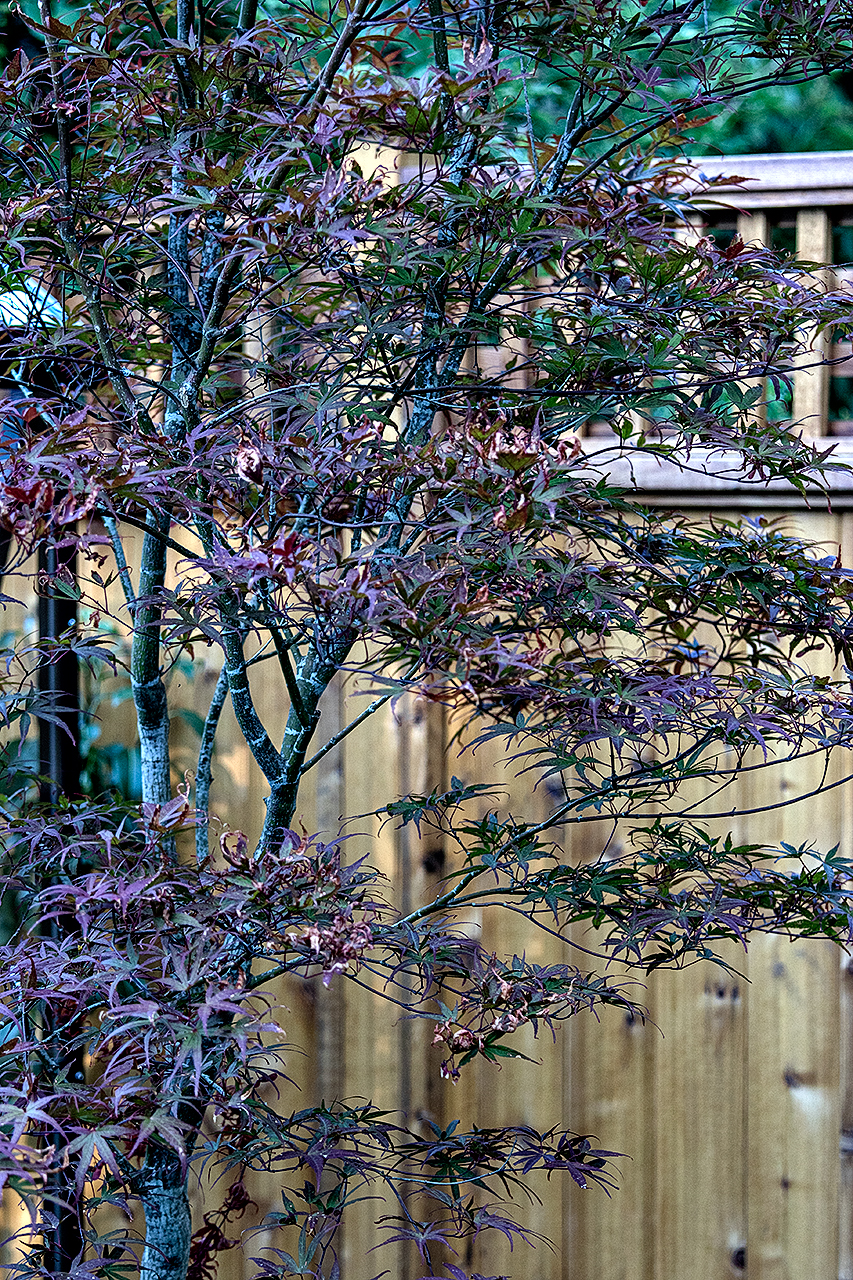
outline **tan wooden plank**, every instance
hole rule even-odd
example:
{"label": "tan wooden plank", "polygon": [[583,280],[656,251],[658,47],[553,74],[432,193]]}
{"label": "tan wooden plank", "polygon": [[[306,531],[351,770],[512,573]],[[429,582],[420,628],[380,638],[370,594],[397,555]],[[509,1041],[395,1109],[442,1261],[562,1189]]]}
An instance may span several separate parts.
{"label": "tan wooden plank", "polygon": [[[311,1082],[307,1090],[310,1104],[330,1103],[343,1098],[345,1091],[345,1007],[344,984],[339,979],[326,987],[318,977],[310,982],[310,990],[314,1005],[314,1046],[316,1057],[310,1063]],[[315,821],[310,829],[317,831],[323,840],[332,840],[339,834],[346,799],[345,794],[343,746],[339,744],[318,763],[313,772],[315,788]],[[344,694],[341,679],[336,679],[323,697],[321,708],[320,732],[315,739],[314,749],[332,737],[344,726]]]}
{"label": "tan wooden plank", "polygon": [[[749,246],[768,246],[770,242],[770,227],[767,215],[759,212],[739,214],[737,220],[737,230],[744,243]],[[762,423],[766,421],[767,415],[767,387],[766,380],[761,380],[762,396],[758,403],[749,413],[749,419],[753,422]],[[745,390],[750,386],[747,382]]]}
{"label": "tan wooden plank", "polygon": [[[661,1033],[654,1036],[653,1102],[655,1125],[655,1225],[653,1277],[657,1280],[730,1280],[746,1244],[744,1133],[745,999],[746,980],[707,962],[680,972],[657,973],[654,982],[653,1012]],[[742,949],[727,947],[727,959],[742,970],[746,964]]]}
{"label": "tan wooden plank", "polygon": [[652,1084],[653,1040],[659,1033],[656,1027],[613,1008],[601,1011],[599,1019],[583,1014],[571,1021],[565,1088],[564,1123],[578,1132],[591,1135],[597,1147],[622,1153],[627,1158],[614,1162],[619,1171],[619,1187],[609,1198],[595,1186],[582,1192],[567,1180],[564,1185],[564,1280],[652,1280],[654,1183]]}
{"label": "tan wooden plank", "polygon": [[[460,1084],[447,1087],[446,1118],[458,1117],[466,1129],[473,1123],[486,1127],[525,1124],[543,1130],[563,1122],[562,1052],[565,1036],[561,1029],[555,1044],[546,1028],[535,1038],[529,1028],[516,1032],[507,1043],[533,1059],[533,1063],[509,1060],[500,1065],[478,1060],[463,1069]],[[532,1173],[523,1181],[538,1199],[528,1204],[521,1195],[508,1212],[535,1234],[551,1241],[551,1248],[543,1240],[532,1249],[519,1240],[511,1251],[505,1238],[496,1231],[482,1233],[465,1263],[482,1275],[504,1275],[525,1280],[561,1280],[564,1264],[562,1253],[562,1175],[549,1179]],[[494,808],[530,814],[546,804],[545,787],[531,801],[529,776],[516,777],[518,766],[505,758],[500,743],[490,743],[451,761],[452,772],[467,782],[485,782],[501,791],[500,799],[484,798],[480,806],[481,815]],[[518,954],[539,965],[567,960],[567,954],[524,916],[499,909],[485,910],[480,918],[482,946],[505,960]]]}
{"label": "tan wooden plank", "polygon": [[[660,1034],[654,1006],[654,983],[625,963],[615,963],[597,955],[602,938],[586,925],[575,925],[571,936],[579,949],[575,961],[581,969],[605,975],[612,984],[624,987],[626,998],[650,1015],[646,1017],[612,1006],[571,1019],[564,1085],[566,1124],[575,1131],[589,1137],[594,1146],[620,1154],[609,1165],[618,1178],[618,1187],[609,1197],[594,1184],[581,1194],[567,1181],[564,1188],[565,1257],[569,1262],[566,1280],[653,1280],[655,1187],[654,1061],[655,1043]],[[603,857],[617,859],[625,854],[625,835],[609,822],[588,822],[567,828],[564,835],[571,864],[593,863]],[[700,231],[694,225],[681,233],[687,242]]]}
{"label": "tan wooden plank", "polygon": [[[398,1084],[401,1121],[421,1137],[431,1136],[430,1123],[439,1124],[443,1121],[444,1088],[440,1076],[441,1053],[432,1044],[435,1023],[424,1019],[399,1019],[400,1075]],[[445,741],[446,715],[443,707],[415,696],[402,699],[397,706],[399,765],[400,794],[427,795],[436,787],[445,788]],[[445,852],[442,839],[424,825],[420,833],[412,823],[396,832],[396,871],[397,904],[406,913],[436,896],[444,869]],[[415,1244],[400,1248],[397,1258],[397,1280],[407,1280],[424,1272]],[[439,1260],[446,1255],[439,1247],[432,1250],[433,1269],[440,1271]],[[414,1003],[422,996],[415,979],[409,985]],[[425,1208],[423,1200],[418,1202],[419,1213]]]}
{"label": "tan wooden plank", "polygon": [[[648,1022],[605,1010],[599,1023],[577,1020],[573,1026],[568,1110],[575,1125],[580,1117],[605,1148],[625,1152],[621,1189],[609,1206],[588,1197],[568,1205],[567,1219],[578,1280],[665,1280],[669,1277],[730,1277],[730,1262],[744,1234],[742,982],[727,983],[722,971],[708,965],[681,972],[658,972],[632,998],[648,1006]],[[610,827],[586,827],[573,839],[573,848],[586,860],[597,857],[611,834]],[[638,975],[610,966],[609,975],[625,972],[639,986]],[[691,799],[699,799],[706,785],[691,787]],[[617,839],[609,847],[615,857],[622,850]]]}
{"label": "tan wooden plank", "polygon": [[[839,1135],[841,1119],[839,1024],[839,954],[831,943],[814,940],[791,942],[773,936],[753,940],[749,960],[750,991],[748,1011],[748,1229],[747,1260],[749,1280],[837,1280],[839,1259]],[[825,851],[840,838],[843,815],[840,793],[837,789],[820,798],[763,814],[749,824],[753,837],[798,846],[815,840]],[[819,786],[825,764],[819,756],[790,765],[779,765],[740,784],[741,792],[755,806],[789,799]],[[841,520],[815,515],[795,527],[831,548],[842,539]]]}
{"label": "tan wooden plank", "polygon": [[[839,1201],[839,1280],[853,1280],[853,972],[850,953],[840,952],[840,1018],[841,1122]],[[850,849],[850,827],[846,820],[844,847]]]}
{"label": "tan wooden plank", "polygon": [[[659,972],[649,979],[645,997],[651,1019],[646,1025],[605,1013],[601,1025],[575,1023],[571,1081],[575,1098],[586,1102],[592,1128],[604,1146],[628,1152],[622,1188],[612,1209],[585,1197],[574,1211],[575,1246],[572,1250],[579,1280],[613,1276],[615,1280],[726,1279],[737,1272],[745,1239],[744,1096],[744,981],[708,964],[677,972]],[[595,857],[609,830],[596,841],[590,828],[575,845],[587,844],[585,857]],[[744,954],[733,946],[728,959],[743,968]],[[707,784],[691,787],[691,799],[699,799]],[[722,834],[732,823],[720,824]]]}
{"label": "tan wooden plank", "polygon": [[838,1214],[839,1177],[838,956],[831,944],[816,942],[791,943],[777,938],[762,938],[753,944],[750,957],[751,995],[749,1017],[749,1088],[748,1263],[750,1280],[835,1280],[838,1273],[839,1245]]}
{"label": "tan wooden plank", "polygon": [[[658,1033],[652,1037],[654,1184],[654,1280],[728,1280],[739,1273],[746,1244],[745,1077],[747,979],[745,950],[733,941],[714,948],[732,971],[706,961],[680,970],[657,970],[649,982],[649,1005]],[[718,789],[710,779],[696,779],[681,789],[678,807],[695,804],[695,812],[725,808],[730,799],[721,804]],[[703,820],[698,824],[712,836],[744,838],[744,821],[737,818]],[[719,647],[719,638],[710,626],[702,626],[693,637],[711,651]],[[753,227],[756,236],[767,228]]]}
{"label": "tan wooden plank", "polygon": [[[400,1112],[400,1065],[401,1043],[398,1010],[380,997],[339,978],[344,1000],[344,1100],[357,1105],[371,1100],[382,1111]],[[350,814],[365,813],[386,803],[399,792],[398,725],[390,702],[359,730],[344,741],[344,783],[345,811]],[[371,1252],[386,1236],[374,1222],[383,1212],[394,1213],[394,1205],[379,1198],[356,1203],[345,1212],[343,1231],[343,1272],[347,1280],[368,1280],[387,1267],[395,1275],[401,1249],[390,1245],[377,1254]],[[345,857],[350,862],[368,853],[371,863],[387,877],[388,891],[393,897],[397,867],[396,835],[389,822],[382,827],[378,819],[365,818],[348,828],[354,834],[345,844]],[[351,719],[363,710],[365,703],[349,691],[344,714]]]}
{"label": "tan wooden plank", "polygon": [[[853,1280],[853,954],[839,952],[840,972],[839,978],[840,1000],[839,1014],[841,1090],[840,1114],[841,1138],[839,1190],[839,1280]],[[848,784],[839,790],[842,850],[849,858],[853,843],[853,787]],[[853,564],[853,516],[846,515],[842,518],[841,549],[843,563],[847,566]]]}
{"label": "tan wooden plank", "polygon": [[759,212],[739,214],[737,220],[737,230],[746,245],[768,246],[770,242],[769,229],[769,221],[766,214]]}
{"label": "tan wooden plank", "polygon": [[[826,435],[829,380],[829,367],[820,363],[828,354],[827,335],[811,333],[807,337],[806,349],[799,357],[794,376],[793,419],[804,438],[812,438]],[[797,256],[805,261],[830,264],[832,256],[831,226],[828,215],[824,209],[801,209],[797,215]],[[821,278],[822,283],[828,283],[828,277],[825,273]]]}

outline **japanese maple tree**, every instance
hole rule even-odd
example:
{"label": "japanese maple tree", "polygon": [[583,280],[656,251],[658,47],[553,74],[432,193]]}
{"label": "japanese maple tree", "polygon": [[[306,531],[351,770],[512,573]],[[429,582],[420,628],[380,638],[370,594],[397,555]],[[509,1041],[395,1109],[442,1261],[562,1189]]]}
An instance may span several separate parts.
{"label": "japanese maple tree", "polygon": [[[710,7],[704,0],[550,0],[230,4],[118,0],[54,14],[46,0],[30,23],[44,57],[12,56],[0,82],[4,431],[0,483],[7,602],[28,588],[79,599],[78,625],[10,646],[1,677],[7,730],[2,895],[14,927],[0,951],[0,1178],[33,1207],[12,1275],[209,1277],[232,1232],[263,1224],[276,1244],[256,1260],[266,1277],[340,1275],[336,1234],[350,1203],[380,1187],[391,1241],[413,1240],[426,1275],[467,1276],[443,1247],[490,1230],[524,1234],[507,1197],[534,1168],[608,1185],[609,1155],[569,1129],[418,1127],[345,1097],[307,1106],[289,1083],[272,984],[287,973],[364,982],[432,1025],[451,1082],[471,1059],[513,1056],[512,1033],[640,998],[607,974],[609,956],[645,971],[714,956],[717,943],[765,929],[851,941],[849,866],[829,849],[780,852],[708,832],[696,785],[850,742],[851,574],[836,557],[764,522],[697,521],[651,509],[610,477],[618,456],[719,457],[740,477],[820,492],[838,462],[760,410],[790,375],[792,357],[815,329],[846,324],[850,300],[764,248],[683,233],[712,186],[682,160],[691,122],[764,85],[804,81],[853,64],[850,7],[807,0]],[[403,911],[368,859],[348,859],[343,826],[308,835],[300,828],[300,785],[336,741],[359,732],[388,700],[415,694],[447,707],[468,745],[497,737],[530,785],[531,809],[517,811],[454,778],[426,795],[387,795],[386,819],[433,830],[450,852],[436,895]],[[25,773],[33,724],[70,721],[39,676],[70,654],[94,672],[126,671],[139,740],[142,800],[105,789],[91,768],[61,796]],[[227,700],[269,791],[260,840],[220,830],[208,803],[217,726]],[[171,669],[205,647],[221,667],[190,777],[170,758]],[[487,953],[461,924],[471,907],[522,910],[551,934],[552,964]],[[193,1229],[187,1189],[198,1168],[218,1162],[232,1172],[227,1200]],[[581,862],[570,855],[570,830],[606,819],[622,826],[624,851]],[[324,733],[323,696],[338,677],[356,678],[364,699],[345,728]],[[283,1211],[259,1224],[240,1174],[264,1168],[284,1187]],[[550,137],[536,132],[529,97],[543,74],[569,104]],[[256,706],[248,671],[262,661],[279,672],[283,713]],[[126,1235],[100,1235],[96,1210],[109,1202],[137,1212]],[[80,1251],[59,1259],[50,1239],[70,1217],[79,1227]],[[566,950],[567,931],[586,921],[596,957]],[[584,427],[609,422],[612,442],[585,447]],[[554,801],[544,820],[531,799],[546,781]],[[125,542],[142,534],[141,564],[129,567]],[[836,655],[838,677],[811,662],[815,651]]]}

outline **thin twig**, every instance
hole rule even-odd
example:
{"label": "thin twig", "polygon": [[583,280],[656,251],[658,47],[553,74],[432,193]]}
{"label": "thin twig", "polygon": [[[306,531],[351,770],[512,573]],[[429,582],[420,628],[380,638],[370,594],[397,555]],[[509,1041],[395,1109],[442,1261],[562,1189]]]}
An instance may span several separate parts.
{"label": "thin twig", "polygon": [[109,535],[117,567],[119,578],[129,610],[132,617],[136,604],[136,599],[122,543],[118,531],[117,523],[114,516],[110,514],[104,514],[103,521]]}
{"label": "thin twig", "polygon": [[392,692],[375,700],[357,717],[336,734],[331,737],[324,746],[317,751],[310,759],[303,764],[300,770],[300,778],[312,768],[340,742],[363,723],[382,706],[395,696]]}
{"label": "thin twig", "polygon": [[196,826],[195,836],[197,861],[200,865],[209,855],[209,798],[212,779],[212,758],[218,724],[229,691],[227,672],[223,661],[205,720],[198,755],[195,791],[196,808],[202,815]]}
{"label": "thin twig", "polygon": [[538,185],[541,180],[536,144],[533,127],[528,88],[527,63],[523,53],[520,57],[522,72],[522,80],[526,119],[531,158],[537,184]]}
{"label": "thin twig", "polygon": [[[293,707],[303,727],[307,727],[312,719],[304,703],[290,655],[290,646],[282,634],[280,627],[273,622],[270,617],[263,619],[275,648],[278,661]],[[269,615],[273,615],[270,583],[266,580],[260,589]]]}

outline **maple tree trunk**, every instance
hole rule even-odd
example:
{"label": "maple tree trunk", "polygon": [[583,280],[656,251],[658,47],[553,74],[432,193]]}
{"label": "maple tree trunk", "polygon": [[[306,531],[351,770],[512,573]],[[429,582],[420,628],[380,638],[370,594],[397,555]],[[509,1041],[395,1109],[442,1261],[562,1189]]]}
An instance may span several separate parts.
{"label": "maple tree trunk", "polygon": [[141,1263],[140,1280],[185,1280],[189,1262],[192,1231],[191,1214],[184,1171],[173,1153],[164,1151],[154,1164],[146,1167],[144,1184],[140,1197],[145,1215],[145,1243]]}
{"label": "maple tree trunk", "polygon": [[167,696],[160,669],[161,652],[157,602],[151,602],[164,584],[166,568],[166,551],[162,537],[169,529],[168,517],[164,516],[157,522],[152,522],[150,531],[145,534],[139,580],[139,598],[147,603],[136,606],[133,613],[134,631],[131,655],[131,680],[140,746],[142,794],[143,801],[152,804],[165,804],[171,797],[169,738],[170,723]]}

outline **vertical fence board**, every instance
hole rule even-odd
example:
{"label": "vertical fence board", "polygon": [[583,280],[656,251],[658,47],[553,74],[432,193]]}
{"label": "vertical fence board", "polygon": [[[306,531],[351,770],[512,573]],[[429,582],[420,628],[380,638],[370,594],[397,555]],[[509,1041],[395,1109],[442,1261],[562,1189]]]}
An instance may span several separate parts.
{"label": "vertical fence board", "polygon": [[[840,1124],[841,1128],[839,1224],[840,1245],[839,1254],[839,1280],[853,1280],[853,956],[848,952],[840,952],[840,993],[840,1063],[841,1081]],[[836,792],[840,813],[841,852],[849,859],[853,854],[853,786],[849,782]],[[853,516],[847,514],[842,519],[841,548],[843,563],[848,566],[853,564]],[[851,771],[848,763],[845,772]]]}
{"label": "vertical fence board", "polygon": [[[652,1082],[653,1042],[659,1033],[653,1023],[627,1014],[618,1007],[578,1015],[570,1021],[565,1077],[565,1124],[578,1132],[591,1137],[594,1146],[622,1154],[625,1158],[614,1162],[619,1188],[608,1198],[602,1189],[592,1186],[582,1192],[567,1178],[564,1184],[565,1253],[568,1264],[563,1280],[652,1280],[654,1183]],[[590,823],[572,830],[569,839],[572,862],[592,861],[607,844],[615,856],[621,847],[609,824]],[[626,983],[626,995],[641,1006],[649,1006],[649,992],[625,966],[598,962],[580,952],[573,958],[580,968],[606,973],[611,983]],[[574,928],[573,937],[578,946],[595,948],[595,937],[586,928]]]}
{"label": "vertical fence board", "polygon": [[[828,355],[828,339],[826,334],[811,333],[809,347],[798,359],[794,376],[793,399],[793,420],[801,424],[797,429],[805,437],[817,437],[826,434],[830,368],[819,363]],[[831,226],[827,212],[822,209],[803,209],[797,213],[797,256],[802,260],[819,263],[830,263],[832,258]],[[829,273],[823,273],[823,282],[827,283]]]}
{"label": "vertical fence board", "polygon": [[[840,950],[839,995],[840,1088],[839,1251],[839,1280],[853,1280],[853,953]],[[848,782],[835,791],[835,803],[838,816],[841,851],[847,858],[853,857],[853,785]],[[853,562],[853,515],[845,514],[839,522],[841,526],[840,547],[843,563],[849,567]],[[837,775],[851,772],[849,758],[834,770]]]}
{"label": "vertical fence board", "polygon": [[[839,958],[841,963],[840,986],[841,1113],[840,1118],[841,1130],[839,1220],[839,1280],[853,1280],[853,975],[850,953],[840,951]],[[845,847],[849,854],[849,823],[845,822]]]}
{"label": "vertical fence board", "polygon": [[[429,1019],[400,1019],[401,1078],[400,1083],[400,1110],[407,1127],[425,1139],[434,1135],[434,1127],[444,1122],[444,1091],[440,1073],[441,1053],[432,1043],[435,1023]],[[400,727],[400,794],[429,795],[435,788],[446,790],[446,713],[444,707],[419,697],[408,697],[397,704]],[[446,853],[441,835],[424,826],[420,830],[412,822],[397,832],[398,890],[401,909],[408,912],[434,899],[440,891],[440,879],[444,872]],[[406,1280],[423,1274],[423,1265],[415,1245],[411,1243],[400,1250],[397,1280]],[[438,1260],[445,1255],[439,1246],[431,1251],[434,1269],[439,1272]],[[423,993],[413,984],[413,998],[418,1001]],[[436,1206],[428,1206],[427,1211],[442,1215]]]}
{"label": "vertical fence board", "polygon": [[614,1009],[604,1009],[598,1022],[590,1014],[575,1021],[571,1028],[571,1050],[566,1082],[565,1124],[592,1137],[597,1147],[622,1153],[626,1158],[616,1162],[620,1184],[610,1197],[594,1186],[582,1192],[568,1179],[564,1180],[565,1280],[651,1280],[653,1168],[650,1145],[651,1096],[650,1063],[650,1038],[657,1033],[652,1026]]}
{"label": "vertical fence board", "polygon": [[778,938],[761,938],[754,943],[749,967],[753,985],[749,1010],[748,1211],[749,1231],[747,1253],[750,1280],[836,1280],[839,1256],[837,1210],[839,1187],[838,954],[830,944],[817,942],[790,943]]}
{"label": "vertical fence board", "polygon": [[[680,972],[658,973],[654,979],[653,1013],[660,1030],[654,1037],[653,1091],[655,1160],[655,1280],[730,1280],[746,1241],[744,1166],[744,1118],[745,980],[705,961]],[[731,946],[727,957],[736,968],[744,969],[744,955]]]}
{"label": "vertical fence board", "polygon": [[[370,1100],[381,1110],[393,1113],[392,1119],[399,1120],[400,1040],[398,1012],[380,996],[339,978],[344,1004],[344,1100],[357,1106]],[[390,702],[380,709],[368,723],[344,742],[344,793],[346,814],[367,814],[399,793],[399,730]],[[348,1280],[367,1280],[389,1267],[394,1275],[398,1247],[389,1246],[378,1253],[372,1252],[388,1234],[374,1224],[382,1212],[395,1213],[395,1205],[387,1198],[384,1208],[378,1190],[375,1197],[350,1206],[344,1214],[343,1241],[344,1272]],[[351,836],[343,845],[348,863],[366,855],[387,879],[387,892],[393,899],[397,866],[396,838],[391,824],[369,816],[350,825]],[[346,717],[353,718],[364,709],[364,701],[347,690]]]}
{"label": "vertical fence board", "polygon": [[745,244],[765,246],[769,244],[769,225],[767,215],[763,213],[754,212],[740,214],[737,219],[737,230]]}
{"label": "vertical fence board", "polygon": [[[710,962],[693,963],[681,970],[658,970],[650,980],[650,1005],[657,1033],[653,1038],[653,1139],[655,1169],[654,1280],[728,1280],[742,1273],[746,1247],[745,1070],[747,988],[745,951],[737,942],[727,942],[713,948],[732,971]],[[703,816],[743,801],[704,778],[685,786],[679,807],[690,805],[697,825],[718,838],[743,836],[742,823],[737,818],[715,819]],[[710,647],[718,642],[710,627],[700,627],[694,639]],[[723,752],[721,763],[735,759]]]}
{"label": "vertical fence board", "polygon": [[[749,1280],[837,1280],[839,1260],[839,1135],[841,1119],[839,954],[831,943],[814,940],[790,942],[778,937],[759,937],[752,941],[749,962],[750,992],[748,1022],[748,1234],[747,1257]],[[812,800],[764,813],[751,827],[752,837],[775,845],[782,840],[795,847],[814,843],[825,852],[839,837],[842,820],[841,798],[838,789],[824,794],[817,809]],[[791,764],[780,764],[739,784],[753,806],[777,804],[818,788],[824,775],[824,759],[819,755]],[[806,526],[809,536],[830,548],[842,539],[841,521],[814,514]]]}
{"label": "vertical fence board", "polygon": [[[310,996],[313,1002],[315,1047],[315,1057],[305,1062],[312,1081],[306,1087],[306,1105],[331,1104],[345,1095],[345,1005],[343,983],[338,979],[326,987],[319,978],[310,981]],[[309,829],[316,830],[323,840],[332,840],[338,835],[346,802],[344,776],[343,744],[339,744],[324,757],[307,776],[306,780],[313,778],[314,786],[314,810],[314,823]],[[336,678],[324,696],[321,706],[320,734],[316,735],[309,752],[331,738],[344,727],[344,692],[341,678]]]}
{"label": "vertical fence board", "polygon": [[[754,212],[740,214],[737,219],[737,231],[746,246],[769,246],[771,233],[767,214]],[[749,412],[750,421],[759,424],[766,422],[767,414],[766,398],[768,389],[766,380],[761,380],[762,397]],[[744,390],[751,389],[750,383],[745,383]]]}
{"label": "vertical fence board", "polygon": [[[530,1057],[536,1065],[513,1059],[495,1065],[477,1059],[462,1070],[462,1081],[456,1088],[448,1087],[448,1112],[461,1117],[466,1128],[472,1121],[484,1127],[519,1124],[545,1129],[562,1123],[562,1051],[566,1033],[559,1026],[556,1044],[545,1027],[536,1039],[528,1028],[513,1034],[508,1044]],[[515,1277],[522,1280],[560,1280],[565,1271],[562,1256],[562,1188],[559,1176],[550,1180],[536,1173],[524,1176],[524,1184],[536,1198],[528,1204],[520,1193],[508,1213],[530,1229],[535,1249],[518,1240],[512,1249],[499,1231],[487,1231],[480,1236],[468,1262],[479,1274]],[[516,776],[519,765],[506,757],[498,740],[452,761],[452,772],[471,782],[484,782],[496,788],[501,795],[482,799],[481,815],[491,810],[531,813],[527,778]],[[485,909],[482,913],[480,939],[485,950],[509,961],[515,954],[537,964],[564,962],[568,958],[557,942],[537,928],[524,914]],[[543,789],[540,806],[546,803]]]}

